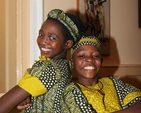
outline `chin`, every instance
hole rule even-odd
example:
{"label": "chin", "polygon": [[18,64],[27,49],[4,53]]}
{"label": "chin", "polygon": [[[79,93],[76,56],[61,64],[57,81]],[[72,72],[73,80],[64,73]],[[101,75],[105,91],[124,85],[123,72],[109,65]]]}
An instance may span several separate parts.
{"label": "chin", "polygon": [[41,56],[43,56],[47,57],[47,56],[42,54]]}
{"label": "chin", "polygon": [[87,75],[85,75],[85,78],[90,79],[92,79],[96,77],[92,75],[93,76]]}
{"label": "chin", "polygon": [[48,58],[50,56],[47,55],[42,53],[41,56],[44,56]]}

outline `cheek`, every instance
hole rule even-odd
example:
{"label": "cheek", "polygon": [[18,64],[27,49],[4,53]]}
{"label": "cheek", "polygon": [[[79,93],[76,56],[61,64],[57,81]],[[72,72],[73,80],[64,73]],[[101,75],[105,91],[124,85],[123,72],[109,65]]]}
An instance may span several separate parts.
{"label": "cheek", "polygon": [[52,47],[56,47],[58,49],[64,48],[64,43],[61,43],[61,41],[57,41],[50,43],[52,46]]}
{"label": "cheek", "polygon": [[75,61],[74,68],[77,72],[81,72],[82,66],[83,68],[82,62],[78,61]]}
{"label": "cheek", "polygon": [[79,65],[75,65],[73,69],[74,69],[76,73],[80,73],[81,71],[81,69]]}
{"label": "cheek", "polygon": [[100,66],[102,65],[102,63],[100,59],[98,60],[96,60],[97,65]]}
{"label": "cheek", "polygon": [[37,37],[36,41],[39,46],[40,39]]}
{"label": "cheek", "polygon": [[74,69],[77,69],[75,68],[79,67],[78,61],[77,60],[73,60],[72,64]]}

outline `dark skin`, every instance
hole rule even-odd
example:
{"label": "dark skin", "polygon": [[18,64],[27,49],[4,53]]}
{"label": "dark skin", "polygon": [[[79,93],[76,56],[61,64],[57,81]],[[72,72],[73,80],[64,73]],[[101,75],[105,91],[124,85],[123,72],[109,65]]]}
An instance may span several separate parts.
{"label": "dark skin", "polygon": [[[37,39],[37,43],[38,45],[42,56],[46,56],[48,58],[58,59],[59,58],[66,59],[67,50],[71,48],[73,44],[73,40],[66,40],[62,32],[62,26],[53,20],[48,20],[44,22],[39,31],[39,35]],[[26,100],[26,98],[28,103],[29,102],[27,98],[31,95],[29,93],[22,89],[17,85],[15,87],[10,90],[4,95],[0,98],[0,113],[7,113],[11,111],[13,109],[24,100]]]}
{"label": "dark skin", "polygon": [[[91,45],[84,45],[82,46],[76,50],[74,54],[72,60],[71,58],[72,66],[72,67],[75,71],[77,75],[78,79],[78,83],[82,84],[86,86],[88,86],[97,84],[98,77],[97,75],[102,65],[102,57],[100,53],[96,47]],[[85,49],[86,48],[88,49]]]}
{"label": "dark skin", "polygon": [[10,112],[13,108],[23,100],[27,98],[30,94],[22,89],[18,86],[16,86],[13,88],[0,98],[0,113],[6,113]]}
{"label": "dark skin", "polygon": [[[85,86],[89,86],[97,84],[98,79],[98,75],[97,75],[101,67],[103,61],[100,53],[96,47],[91,45],[84,45],[82,46],[76,50],[71,60],[72,64],[72,67],[76,72],[78,79],[78,83],[79,83]],[[139,100],[130,107],[123,110],[117,111],[113,113],[141,113],[141,100]]]}
{"label": "dark skin", "polygon": [[37,43],[40,50],[42,56],[46,56],[48,58],[58,59],[59,58],[65,58],[66,60],[66,54],[68,49],[72,46],[73,42],[72,40],[67,40],[66,42],[65,38],[62,33],[62,26],[59,26],[61,25],[52,20],[48,20],[45,22],[44,23],[39,31],[39,35],[37,39]]}

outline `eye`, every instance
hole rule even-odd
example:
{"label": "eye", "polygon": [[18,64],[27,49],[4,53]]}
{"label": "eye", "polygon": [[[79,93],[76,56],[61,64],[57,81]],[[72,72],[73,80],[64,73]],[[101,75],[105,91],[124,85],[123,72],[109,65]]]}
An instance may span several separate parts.
{"label": "eye", "polygon": [[81,55],[77,57],[83,58],[85,56]]}
{"label": "eye", "polygon": [[50,36],[49,39],[52,40],[57,40],[57,38],[53,36]]}
{"label": "eye", "polygon": [[85,58],[85,55],[81,54],[82,55],[78,55],[79,58]]}
{"label": "eye", "polygon": [[40,32],[38,36],[41,37],[44,35],[41,33]]}
{"label": "eye", "polygon": [[101,55],[97,54],[93,55],[93,58],[101,58]]}

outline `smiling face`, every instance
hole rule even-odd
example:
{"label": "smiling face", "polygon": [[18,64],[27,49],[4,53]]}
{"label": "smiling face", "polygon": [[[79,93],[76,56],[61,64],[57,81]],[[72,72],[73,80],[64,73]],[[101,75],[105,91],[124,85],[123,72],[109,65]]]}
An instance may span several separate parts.
{"label": "smiling face", "polygon": [[66,41],[64,35],[63,36],[62,26],[55,21],[53,20],[48,20],[46,21],[45,21],[41,27],[41,29],[39,31],[39,35],[37,39],[37,43],[38,45],[42,56],[46,56],[48,59],[48,57],[53,58],[61,58],[66,56],[66,52],[68,48],[69,49],[72,46],[73,42],[74,41],[70,40]]}
{"label": "smiling face", "polygon": [[97,75],[101,67],[102,63],[102,58],[100,53],[96,47],[92,45],[84,45],[80,47],[75,51],[75,52],[72,58],[72,68],[74,68],[77,74],[78,79],[80,83],[85,84],[85,83],[87,79],[90,83],[91,81],[95,83],[97,82]]}

